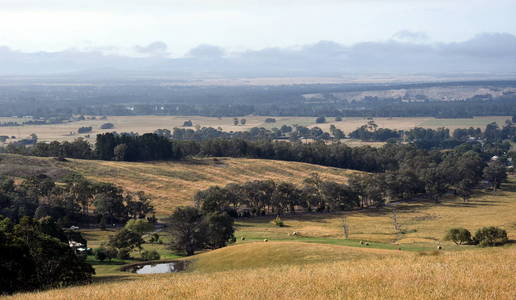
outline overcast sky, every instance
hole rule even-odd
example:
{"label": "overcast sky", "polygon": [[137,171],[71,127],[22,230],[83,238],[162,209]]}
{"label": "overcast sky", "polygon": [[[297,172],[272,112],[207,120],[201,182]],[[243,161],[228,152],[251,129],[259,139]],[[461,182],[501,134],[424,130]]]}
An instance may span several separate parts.
{"label": "overcast sky", "polygon": [[[390,39],[427,44],[461,42],[472,38],[479,33],[509,33],[516,36],[516,0],[289,0],[107,0],[0,0],[0,45],[24,52],[101,49],[107,53],[142,55],[149,53],[178,57],[191,53],[191,49],[203,44],[216,45],[228,51],[238,52],[274,47],[294,47],[326,40],[348,45],[364,42],[382,42]],[[204,51],[220,51],[216,49],[201,49],[195,55],[202,55]]]}

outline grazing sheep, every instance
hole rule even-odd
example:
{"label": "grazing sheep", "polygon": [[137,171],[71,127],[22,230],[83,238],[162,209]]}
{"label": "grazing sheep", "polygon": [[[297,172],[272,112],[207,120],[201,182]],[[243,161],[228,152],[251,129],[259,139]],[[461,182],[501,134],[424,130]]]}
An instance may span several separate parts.
{"label": "grazing sheep", "polygon": [[440,244],[437,248],[438,250],[442,250],[442,246]]}
{"label": "grazing sheep", "polygon": [[366,241],[365,246],[369,246],[369,243],[367,242]]}
{"label": "grazing sheep", "polygon": [[243,241],[246,239],[243,235],[241,238],[242,242]]}
{"label": "grazing sheep", "polygon": [[294,231],[293,233],[292,231],[292,236],[297,236],[298,234],[298,233]]}
{"label": "grazing sheep", "polygon": [[268,239],[264,239],[264,242],[268,242]]}
{"label": "grazing sheep", "polygon": [[363,245],[365,243],[362,241],[360,241],[360,245]]}

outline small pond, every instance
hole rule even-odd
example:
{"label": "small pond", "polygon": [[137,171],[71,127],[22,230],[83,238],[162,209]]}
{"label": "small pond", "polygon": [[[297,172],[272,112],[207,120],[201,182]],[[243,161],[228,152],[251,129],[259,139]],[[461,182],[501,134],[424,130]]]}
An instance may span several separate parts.
{"label": "small pond", "polygon": [[176,261],[172,262],[157,263],[149,264],[142,264],[129,266],[123,270],[131,272],[138,274],[151,274],[172,273],[179,272],[185,270],[186,266],[186,263],[182,261]]}

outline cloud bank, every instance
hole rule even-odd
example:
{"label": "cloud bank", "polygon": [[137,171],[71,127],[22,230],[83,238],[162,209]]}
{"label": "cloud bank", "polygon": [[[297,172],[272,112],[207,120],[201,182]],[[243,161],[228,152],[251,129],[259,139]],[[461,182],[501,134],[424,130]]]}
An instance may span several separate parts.
{"label": "cloud bank", "polygon": [[59,52],[37,52],[27,53],[14,50],[7,47],[0,47],[0,75],[43,75],[86,72],[93,72],[97,70],[110,70],[118,75],[131,74],[149,74],[185,77],[196,76],[224,77],[245,76],[336,76],[346,74],[360,74],[383,73],[399,74],[464,73],[514,73],[516,69],[516,36],[504,33],[489,33],[481,34],[467,41],[450,43],[427,43],[425,33],[401,31],[388,41],[359,43],[349,46],[330,41],[322,41],[312,44],[288,48],[267,48],[256,51],[230,52],[217,46],[204,44],[190,50],[183,58],[170,58],[169,47],[163,42],[157,41],[145,46],[135,46],[133,50],[139,57],[131,56],[105,54],[101,51],[87,51],[71,50]]}

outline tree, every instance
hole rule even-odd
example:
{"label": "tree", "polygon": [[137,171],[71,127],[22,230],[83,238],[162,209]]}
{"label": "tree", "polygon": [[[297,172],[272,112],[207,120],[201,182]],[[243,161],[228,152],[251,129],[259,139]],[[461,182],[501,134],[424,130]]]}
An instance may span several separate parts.
{"label": "tree", "polygon": [[129,217],[134,219],[139,218],[141,219],[154,212],[154,208],[150,202],[150,198],[142,191],[136,192],[138,193],[128,195],[125,199],[125,204],[127,212]]}
{"label": "tree", "polygon": [[174,211],[170,218],[170,222],[168,228],[172,238],[171,249],[185,252],[188,256],[193,255],[195,251],[202,248],[204,244],[206,236],[206,227],[204,222],[203,224],[203,217],[199,210],[193,207],[177,207]]}
{"label": "tree", "polygon": [[[10,219],[0,217],[0,273],[0,294],[63,286],[74,284],[90,282],[95,271],[91,266],[75,254],[68,244],[55,237],[43,233],[40,228],[41,224],[28,217],[22,218],[19,224],[14,225]],[[60,229],[54,226],[52,231]]]}
{"label": "tree", "polygon": [[127,144],[120,144],[116,146],[113,151],[113,156],[114,160],[119,161],[125,161],[127,156],[128,148]]}
{"label": "tree", "polygon": [[100,128],[105,130],[108,129],[112,129],[114,128],[114,124],[112,123],[105,123],[101,125]]}
{"label": "tree", "polygon": [[219,212],[215,213],[209,214],[204,217],[205,226],[207,227],[206,232],[207,237],[206,242],[206,247],[213,249],[224,247],[226,246],[228,242],[235,242],[234,231],[234,222],[233,218],[229,216],[226,212]]}
{"label": "tree", "polygon": [[104,247],[100,247],[95,250],[95,258],[100,261],[104,261],[107,257],[106,249]]}
{"label": "tree", "polygon": [[484,227],[480,229],[475,233],[474,240],[476,242],[482,247],[491,246],[502,245],[508,242],[508,237],[506,231],[500,228],[490,226],[492,227]]}
{"label": "tree", "polygon": [[136,248],[141,249],[141,245],[145,242],[144,241],[139,233],[123,228],[114,235],[110,236],[109,239],[108,245],[115,248],[120,249],[128,249],[132,250]]}
{"label": "tree", "polygon": [[490,183],[493,190],[494,191],[506,180],[507,176],[507,170],[505,166],[502,162],[498,161],[492,161],[484,168],[483,173],[483,177]]}
{"label": "tree", "polygon": [[154,228],[153,224],[149,223],[147,220],[141,219],[132,219],[128,221],[124,227],[125,228],[131,231],[141,234],[152,231]]}
{"label": "tree", "polygon": [[323,116],[319,116],[321,117],[317,117],[315,121],[317,124],[326,123],[326,118]]}
{"label": "tree", "polygon": [[460,245],[468,243],[471,241],[471,234],[467,229],[463,228],[453,228],[448,230],[447,234],[445,235],[444,240],[451,241],[453,241],[455,244]]}

